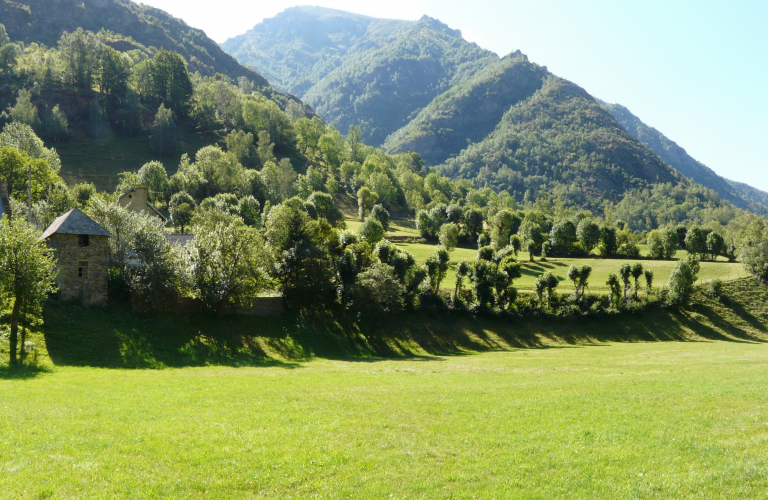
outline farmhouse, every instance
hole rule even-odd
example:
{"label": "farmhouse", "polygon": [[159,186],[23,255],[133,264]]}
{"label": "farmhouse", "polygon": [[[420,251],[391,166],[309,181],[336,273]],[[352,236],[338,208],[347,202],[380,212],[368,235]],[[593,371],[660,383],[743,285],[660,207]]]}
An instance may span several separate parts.
{"label": "farmhouse", "polygon": [[41,239],[45,239],[54,252],[57,259],[57,273],[56,282],[63,300],[80,300],[86,305],[105,305],[108,297],[108,280],[109,242],[110,234],[81,211],[75,208],[55,220],[42,234]]}
{"label": "farmhouse", "polygon": [[140,186],[136,186],[119,197],[118,204],[122,207],[132,212],[144,213],[148,215],[157,217],[165,223],[166,219],[149,201],[148,192],[146,187]]}

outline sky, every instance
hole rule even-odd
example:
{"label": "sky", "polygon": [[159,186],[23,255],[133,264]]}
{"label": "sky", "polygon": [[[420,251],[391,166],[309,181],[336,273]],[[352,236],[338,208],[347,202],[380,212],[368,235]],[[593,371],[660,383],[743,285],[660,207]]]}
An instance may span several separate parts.
{"label": "sky", "polygon": [[[394,0],[367,2],[344,0],[314,0],[309,3],[377,17],[416,20],[426,14],[462,31],[464,38],[503,56],[518,49],[555,74],[577,83],[598,99],[624,105],[639,118],[685,148],[689,154],[723,176],[768,191],[768,1],[762,0],[577,0],[475,0],[470,2],[450,0]],[[248,0],[142,0],[202,29],[219,44],[290,7],[308,3],[286,0],[259,1]]]}

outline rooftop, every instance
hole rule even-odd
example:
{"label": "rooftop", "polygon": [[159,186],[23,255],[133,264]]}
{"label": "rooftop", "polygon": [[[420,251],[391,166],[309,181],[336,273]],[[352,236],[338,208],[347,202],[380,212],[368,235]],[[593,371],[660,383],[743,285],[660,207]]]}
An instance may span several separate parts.
{"label": "rooftop", "polygon": [[74,209],[57,218],[45,231],[41,237],[42,239],[46,239],[55,234],[66,234],[81,235],[102,236],[111,237],[112,235],[77,208]]}

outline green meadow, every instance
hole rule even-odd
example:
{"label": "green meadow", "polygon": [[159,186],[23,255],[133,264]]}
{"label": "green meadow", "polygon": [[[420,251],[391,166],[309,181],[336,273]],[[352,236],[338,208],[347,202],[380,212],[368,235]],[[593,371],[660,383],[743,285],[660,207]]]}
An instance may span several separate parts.
{"label": "green meadow", "polygon": [[507,321],[420,313],[391,318],[375,324],[341,323],[320,318],[220,318],[135,315],[117,305],[103,310],[56,304],[46,307],[46,325],[32,336],[36,365],[15,373],[0,367],[0,487],[3,498],[399,498],[761,498],[768,495],[768,427],[766,423],[768,372],[768,290],[752,278],[726,283],[722,302],[697,293],[697,305],[682,313],[659,308],[643,314],[566,321],[544,320]]}
{"label": "green meadow", "polygon": [[[549,258],[544,261],[537,257],[534,262],[529,262],[528,252],[519,252],[518,259],[522,265],[523,276],[514,283],[520,291],[533,291],[535,283],[539,276],[549,270],[560,280],[559,290],[573,291],[573,284],[567,278],[567,270],[574,265],[589,264],[593,269],[588,288],[592,293],[609,293],[609,288],[606,284],[610,272],[617,273],[620,266],[625,262],[633,263],[641,262],[646,269],[651,269],[654,273],[654,286],[662,286],[666,283],[679,258],[683,258],[688,254],[683,250],[679,250],[675,260],[623,259],[601,259],[596,256],[588,258]],[[396,245],[412,254],[418,262],[423,262],[436,251],[437,245],[406,242],[419,236],[410,220],[394,220],[386,236],[397,242]],[[704,283],[719,279],[724,281],[742,278],[748,275],[740,263],[730,262],[720,256],[715,262],[702,261],[699,282]],[[470,261],[476,260],[477,248],[458,247],[450,253],[450,268],[441,286],[442,289],[451,290],[455,288],[455,274],[458,263],[463,260]],[[349,230],[358,231],[361,224],[358,220],[347,218],[346,223]],[[647,256],[647,248],[641,246],[641,254]],[[470,285],[465,281],[465,287]]]}

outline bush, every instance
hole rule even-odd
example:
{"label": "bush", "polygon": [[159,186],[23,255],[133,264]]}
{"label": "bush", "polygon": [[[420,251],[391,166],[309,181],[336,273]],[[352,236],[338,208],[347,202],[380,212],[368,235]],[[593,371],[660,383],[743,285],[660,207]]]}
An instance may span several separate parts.
{"label": "bush", "polygon": [[670,305],[679,307],[687,304],[691,297],[700,267],[698,260],[690,254],[686,259],[678,261],[670,276],[668,284],[667,303]]}

